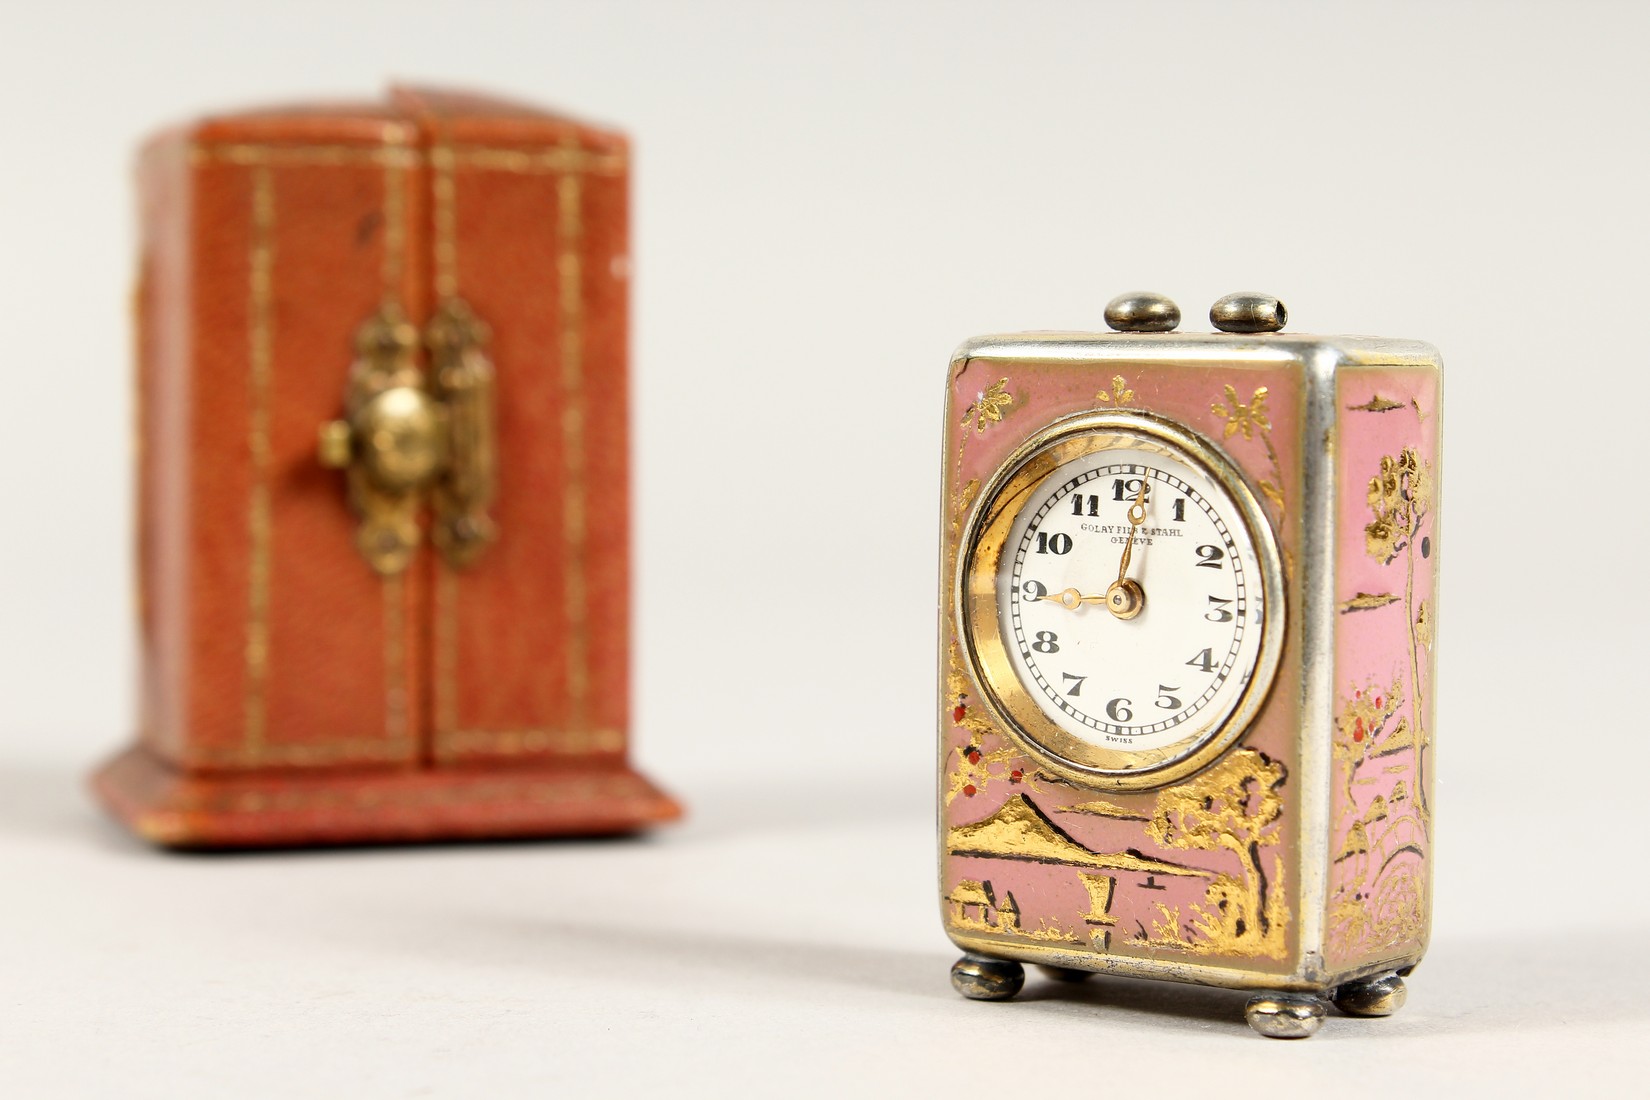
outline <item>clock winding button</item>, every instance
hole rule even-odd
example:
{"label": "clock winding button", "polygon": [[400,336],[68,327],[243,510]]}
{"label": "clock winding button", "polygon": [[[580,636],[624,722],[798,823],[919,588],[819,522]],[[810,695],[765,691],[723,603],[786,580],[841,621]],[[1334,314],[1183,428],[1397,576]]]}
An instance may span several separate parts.
{"label": "clock winding button", "polygon": [[1283,303],[1274,296],[1251,292],[1238,292],[1223,296],[1214,303],[1210,311],[1210,321],[1217,330],[1228,333],[1251,334],[1281,331],[1287,323],[1288,313]]}
{"label": "clock winding button", "polygon": [[1114,298],[1105,307],[1104,318],[1108,326],[1119,332],[1170,332],[1179,326],[1181,315],[1178,306],[1165,295],[1142,291],[1125,293]]}

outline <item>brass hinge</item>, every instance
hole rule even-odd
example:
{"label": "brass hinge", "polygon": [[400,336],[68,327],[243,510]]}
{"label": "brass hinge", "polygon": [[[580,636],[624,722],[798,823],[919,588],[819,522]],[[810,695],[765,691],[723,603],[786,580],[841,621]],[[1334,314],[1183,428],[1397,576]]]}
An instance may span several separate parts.
{"label": "brass hinge", "polygon": [[433,513],[433,542],[453,566],[469,565],[496,537],[496,527],[488,512],[496,491],[496,455],[494,371],[484,349],[489,331],[462,300],[448,299],[430,321],[422,338],[432,364],[427,378],[419,363],[420,338],[416,328],[391,304],[366,321],[356,333],[357,357],[348,377],[344,418],[321,425],[318,451],[322,465],[347,471],[350,502],[360,521],[356,539],[359,552],[378,573],[392,576],[407,568],[421,539],[421,513],[427,499]]}

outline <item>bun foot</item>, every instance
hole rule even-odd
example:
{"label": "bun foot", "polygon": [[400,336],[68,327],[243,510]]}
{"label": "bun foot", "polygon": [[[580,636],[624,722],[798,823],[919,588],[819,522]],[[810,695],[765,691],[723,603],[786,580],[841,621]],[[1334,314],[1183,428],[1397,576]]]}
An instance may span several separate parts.
{"label": "bun foot", "polygon": [[1281,1039],[1294,1039],[1307,1038],[1316,1033],[1327,1013],[1325,1002],[1307,994],[1278,993],[1261,995],[1251,998],[1246,1007],[1246,1019],[1250,1026],[1261,1035]]}
{"label": "bun foot", "polygon": [[956,991],[969,999],[987,1001],[1000,1001],[1012,999],[1024,985],[1024,967],[1019,963],[966,952],[951,968],[951,981]]}
{"label": "bun foot", "polygon": [[1382,1017],[1392,1015],[1403,1006],[1407,998],[1407,988],[1402,978],[1394,974],[1377,978],[1360,980],[1344,984],[1335,991],[1334,1002],[1339,1011],[1351,1016],[1370,1017]]}

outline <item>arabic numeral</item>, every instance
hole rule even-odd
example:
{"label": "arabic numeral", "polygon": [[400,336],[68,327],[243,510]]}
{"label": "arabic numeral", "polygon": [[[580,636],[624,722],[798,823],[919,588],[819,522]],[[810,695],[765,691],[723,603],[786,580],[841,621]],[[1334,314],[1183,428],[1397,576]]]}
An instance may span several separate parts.
{"label": "arabic numeral", "polygon": [[1120,723],[1125,723],[1132,719],[1131,699],[1120,697],[1112,699],[1108,702],[1105,709],[1109,718]]}
{"label": "arabic numeral", "polygon": [[1172,517],[1175,522],[1185,522],[1185,498],[1177,498],[1173,504]]}
{"label": "arabic numeral", "polygon": [[1028,580],[1022,586],[1026,602],[1034,602],[1040,600],[1048,594],[1048,589],[1041,583],[1035,580]]}
{"label": "arabic numeral", "polygon": [[1063,555],[1070,552],[1073,546],[1073,541],[1070,535],[1063,533],[1057,533],[1051,536],[1043,532],[1037,532],[1037,553],[1052,553],[1056,555]]}
{"label": "arabic numeral", "polygon": [[1080,696],[1081,689],[1088,676],[1079,676],[1068,673],[1062,673],[1062,679],[1068,681],[1074,681],[1070,689],[1065,692],[1068,696],[1075,697]]}
{"label": "arabic numeral", "polygon": [[1099,515],[1100,497],[1095,494],[1074,494],[1073,499],[1072,516],[1081,516],[1096,517]]}
{"label": "arabic numeral", "polygon": [[1059,651],[1058,638],[1057,633],[1050,631],[1038,631],[1030,647],[1037,652],[1045,654],[1051,654]]}
{"label": "arabic numeral", "polygon": [[1218,569],[1223,569],[1222,561],[1225,553],[1217,546],[1205,544],[1197,547],[1196,552],[1200,559],[1196,566]]}
{"label": "arabic numeral", "polygon": [[1196,668],[1206,673],[1214,671],[1214,664],[1210,648],[1205,648],[1184,664]]}
{"label": "arabic numeral", "polygon": [[[1126,500],[1132,503],[1141,491],[1142,478],[1120,479],[1113,480],[1113,501],[1122,502]],[[1148,487],[1144,498],[1145,502],[1150,502],[1150,488]]]}
{"label": "arabic numeral", "polygon": [[1233,613],[1227,609],[1233,600],[1209,596],[1208,600],[1211,606],[1210,610],[1205,614],[1204,618],[1211,622],[1222,623],[1232,621],[1234,617]]}
{"label": "arabic numeral", "polygon": [[1158,698],[1154,701],[1157,707],[1168,710],[1178,710],[1183,706],[1182,701],[1172,693],[1181,690],[1178,686],[1160,685],[1158,687]]}

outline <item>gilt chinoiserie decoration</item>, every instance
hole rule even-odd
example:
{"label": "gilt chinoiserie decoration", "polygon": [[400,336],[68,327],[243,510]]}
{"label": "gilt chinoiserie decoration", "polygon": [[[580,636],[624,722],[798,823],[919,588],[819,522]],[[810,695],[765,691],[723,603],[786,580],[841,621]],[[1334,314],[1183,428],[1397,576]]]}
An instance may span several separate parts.
{"label": "gilt chinoiserie decoration", "polygon": [[1099,972],[1252,990],[1249,1023],[1275,1038],[1312,1035],[1331,1002],[1352,1016],[1395,1012],[1427,943],[1432,865],[1433,651],[1437,620],[1440,359],[1432,347],[1411,341],[1284,334],[1284,306],[1266,295],[1228,295],[1210,311],[1217,333],[1178,333],[1179,309],[1161,295],[1135,294],[1110,303],[1107,333],[1034,333],[966,342],[951,363],[946,430],[940,645],[941,902],[947,934],[966,952],[952,972],[958,990],[978,1000],[1007,999],[1020,989],[1026,961],[1070,981]]}
{"label": "gilt chinoiserie decoration", "polygon": [[677,805],[629,767],[629,503],[627,437],[628,149],[621,135],[520,105],[460,94],[396,88],[381,105],[299,107],[222,116],[160,135],[144,148],[138,169],[143,231],[138,297],[139,557],[142,695],[139,741],[95,777],[101,799],[139,834],[166,846],[217,847],[626,832],[677,816]]}

